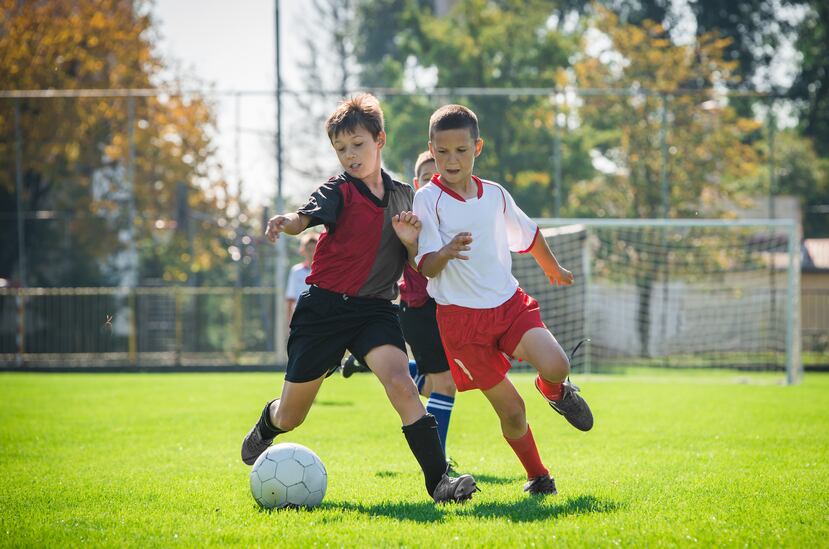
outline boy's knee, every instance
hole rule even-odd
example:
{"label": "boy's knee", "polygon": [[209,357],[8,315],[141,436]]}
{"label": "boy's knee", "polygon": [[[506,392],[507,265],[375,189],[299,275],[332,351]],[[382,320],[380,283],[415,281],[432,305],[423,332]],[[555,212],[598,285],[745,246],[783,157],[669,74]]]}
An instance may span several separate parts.
{"label": "boy's knee", "polygon": [[556,383],[559,383],[564,381],[570,373],[570,364],[569,360],[565,354],[563,352],[553,355],[540,373],[545,380]]}
{"label": "boy's knee", "polygon": [[401,398],[409,397],[418,398],[417,389],[411,377],[406,374],[394,374],[387,379],[384,383],[385,388],[387,392],[396,397]]}
{"label": "boy's knee", "polygon": [[523,400],[519,399],[517,401],[504,409],[500,415],[501,420],[509,425],[520,426],[526,422],[526,412]]}

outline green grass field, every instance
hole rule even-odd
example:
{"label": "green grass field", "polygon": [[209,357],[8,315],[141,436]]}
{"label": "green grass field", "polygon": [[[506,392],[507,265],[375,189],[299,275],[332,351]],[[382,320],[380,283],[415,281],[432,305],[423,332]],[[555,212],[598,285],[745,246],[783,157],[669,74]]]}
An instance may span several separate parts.
{"label": "green grass field", "polygon": [[811,374],[801,386],[784,387],[768,376],[703,373],[581,377],[577,380],[596,417],[595,430],[585,434],[574,430],[536,395],[527,373],[512,376],[527,401],[528,415],[543,457],[556,478],[560,495],[539,500],[522,494],[522,468],[500,435],[494,413],[479,393],[459,394],[449,435],[449,452],[463,471],[474,474],[482,491],[467,505],[436,507],[426,495],[420,472],[401,435],[399,422],[374,376],[335,377],[326,382],[305,425],[282,438],[309,446],[323,459],[329,474],[328,492],[322,506],[312,511],[260,512],[248,491],[248,469],[238,458],[240,443],[267,398],[280,389],[281,374],[0,374],[0,546],[258,546],[281,547],[338,546],[672,546],[676,545],[829,547],[829,375]]}

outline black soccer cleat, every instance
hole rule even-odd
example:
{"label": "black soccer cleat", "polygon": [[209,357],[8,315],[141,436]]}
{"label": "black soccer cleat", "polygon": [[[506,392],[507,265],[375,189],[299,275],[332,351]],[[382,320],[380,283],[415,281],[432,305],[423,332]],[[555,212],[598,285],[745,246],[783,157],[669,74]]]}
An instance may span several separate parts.
{"label": "black soccer cleat", "polygon": [[556,495],[557,491],[554,480],[549,474],[533,478],[524,484],[523,490],[532,495]]}
{"label": "black soccer cleat", "polygon": [[569,378],[562,383],[562,397],[557,400],[552,400],[546,397],[540,387],[539,382],[540,378],[536,377],[535,385],[538,390],[547,401],[551,408],[564,417],[573,426],[582,431],[588,431],[593,428],[594,421],[592,413],[587,403],[578,393],[581,390],[575,385],[570,382]]}
{"label": "black soccer cleat", "polygon": [[345,379],[351,377],[354,373],[361,372],[367,372],[371,370],[362,364],[356,359],[354,355],[350,355],[345,361],[342,366],[342,375]]}
{"label": "black soccer cleat", "polygon": [[448,503],[461,503],[471,499],[473,493],[479,490],[473,477],[469,474],[465,474],[458,477],[451,477],[446,474],[444,474],[435,489],[432,495],[435,502],[439,504]]}
{"label": "black soccer cleat", "polygon": [[[247,465],[253,465],[258,457],[272,444],[275,437],[269,438],[264,438],[259,427],[259,421],[257,421],[245,437],[242,444],[241,451],[241,457],[243,462]],[[269,408],[272,402],[278,402],[278,398],[265,405]]]}

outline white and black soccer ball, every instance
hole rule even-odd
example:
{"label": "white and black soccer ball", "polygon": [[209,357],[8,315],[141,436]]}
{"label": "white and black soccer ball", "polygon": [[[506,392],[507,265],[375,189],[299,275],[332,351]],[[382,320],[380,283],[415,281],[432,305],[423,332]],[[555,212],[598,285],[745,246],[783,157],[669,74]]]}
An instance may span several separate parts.
{"label": "white and black soccer ball", "polygon": [[277,509],[287,507],[314,507],[320,504],[325,494],[327,486],[327,472],[322,462],[314,452],[304,446],[294,443],[280,443],[269,448],[255,461],[250,476],[250,486],[253,497],[261,507],[268,509]]}

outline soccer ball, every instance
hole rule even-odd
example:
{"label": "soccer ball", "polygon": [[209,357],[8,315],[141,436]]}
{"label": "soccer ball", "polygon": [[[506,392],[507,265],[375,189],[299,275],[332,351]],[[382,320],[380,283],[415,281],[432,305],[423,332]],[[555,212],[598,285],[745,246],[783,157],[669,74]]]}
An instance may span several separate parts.
{"label": "soccer ball", "polygon": [[325,494],[327,486],[327,472],[319,457],[311,450],[301,445],[293,443],[280,443],[269,448],[255,461],[250,476],[250,486],[253,497],[261,507],[268,509],[291,507],[314,507],[320,504]]}

